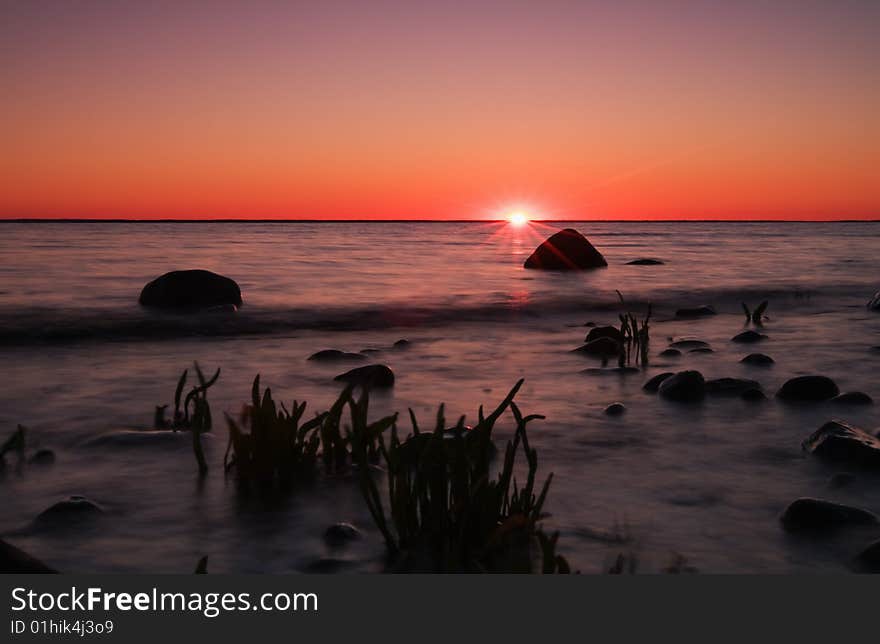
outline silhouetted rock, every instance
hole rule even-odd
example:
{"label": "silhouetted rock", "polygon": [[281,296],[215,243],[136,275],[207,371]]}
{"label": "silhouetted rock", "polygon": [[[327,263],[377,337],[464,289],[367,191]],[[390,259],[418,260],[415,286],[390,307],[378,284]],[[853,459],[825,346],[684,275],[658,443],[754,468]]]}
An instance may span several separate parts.
{"label": "silhouetted rock", "polygon": [[689,353],[698,354],[710,354],[715,353],[713,349],[709,347],[698,347],[689,350]]}
{"label": "silhouetted rock", "polygon": [[880,439],[871,435],[865,431],[841,421],[831,421],[826,423],[803,442],[803,449],[817,456],[830,461],[841,462],[869,467],[880,467]]}
{"label": "silhouetted rock", "polygon": [[327,544],[335,547],[344,545],[354,540],[361,538],[361,532],[355,527],[349,523],[342,522],[330,526],[325,530],[324,539]]}
{"label": "silhouetted rock", "polygon": [[309,356],[307,360],[314,361],[328,362],[351,361],[362,361],[366,359],[366,356],[361,353],[352,353],[334,349],[326,349],[317,352]]}
{"label": "silhouetted rock", "polygon": [[38,450],[29,458],[28,462],[32,464],[47,465],[55,463],[55,455],[53,451],[49,449],[44,448]]}
{"label": "silhouetted rock", "polygon": [[643,390],[650,392],[657,392],[662,382],[676,374],[672,372],[663,372],[652,377],[642,386]]}
{"label": "silhouetted rock", "polygon": [[785,529],[792,532],[804,532],[829,530],[847,525],[874,525],[878,523],[877,516],[866,510],[859,508],[814,498],[800,498],[790,504],[781,517],[782,524]]}
{"label": "silhouetted rock", "polygon": [[169,272],[148,283],[142,290],[139,300],[141,305],[152,307],[185,310],[205,309],[210,307],[241,306],[242,300],[240,289],[237,283],[231,279],[206,270],[183,270]]}
{"label": "silhouetted rock", "polygon": [[818,375],[809,375],[793,378],[785,382],[776,395],[783,400],[794,401],[824,401],[839,395],[839,390],[834,381],[827,377]]}
{"label": "silhouetted rock", "polygon": [[36,518],[34,523],[39,526],[64,528],[104,513],[104,509],[98,505],[82,496],[74,495],[67,499],[54,504],[39,514]]}
{"label": "silhouetted rock", "polygon": [[369,388],[385,388],[393,386],[395,381],[395,376],[391,369],[385,365],[379,364],[375,364],[356,368],[335,377],[334,380]]}
{"label": "silhouetted rock", "polygon": [[662,265],[665,263],[660,260],[652,258],[641,258],[633,260],[626,263],[628,265]]}
{"label": "silhouetted rock", "polygon": [[758,402],[766,400],[767,398],[766,394],[760,389],[756,388],[750,388],[745,390],[740,393],[740,398],[746,401],[751,402]]}
{"label": "silhouetted rock", "polygon": [[731,339],[732,342],[741,343],[755,343],[767,339],[767,335],[759,333],[753,330],[747,330],[738,334]]}
{"label": "silhouetted rock", "polygon": [[670,343],[670,348],[686,349],[705,348],[709,348],[709,344],[703,341],[694,339],[682,339]]}
{"label": "silhouetted rock", "polygon": [[757,381],[745,379],[725,377],[723,378],[712,379],[705,382],[705,389],[707,393],[719,395],[739,395],[746,391],[754,389],[760,391],[761,385]]}
{"label": "silhouetted rock", "polygon": [[554,234],[535,249],[525,262],[524,267],[528,269],[561,270],[579,270],[603,267],[607,266],[606,260],[590,243],[582,234],[573,229],[568,228]]}
{"label": "silhouetted rock", "polygon": [[863,572],[874,573],[880,573],[880,541],[876,541],[863,550],[856,558],[856,564]]}
{"label": "silhouetted rock", "polygon": [[697,401],[703,399],[706,392],[705,385],[705,381],[701,373],[697,371],[689,370],[691,371],[681,371],[666,379],[661,383],[658,389],[658,393],[663,397],[670,400],[682,402]]}
{"label": "silhouetted rock", "polygon": [[411,346],[411,342],[405,339],[399,339],[393,343],[393,348],[397,350],[402,350],[407,349]]}
{"label": "silhouetted rock", "polygon": [[674,358],[680,357],[682,354],[680,350],[673,348],[668,348],[657,354],[661,357]]}
{"label": "silhouetted rock", "polygon": [[611,416],[617,416],[622,414],[627,410],[624,404],[619,402],[615,402],[607,406],[604,410],[604,414]]}
{"label": "silhouetted rock", "polygon": [[742,358],[740,362],[746,364],[753,366],[771,366],[775,361],[770,356],[760,353],[752,353]]}
{"label": "silhouetted rock", "polygon": [[690,308],[683,308],[676,311],[675,317],[680,318],[697,318],[717,315],[716,311],[712,306],[706,305],[701,305],[701,306]]}
{"label": "silhouetted rock", "polygon": [[618,328],[611,326],[602,326],[593,328],[589,331],[584,341],[586,343],[602,338],[610,338],[619,343],[623,343],[623,335]]}
{"label": "silhouetted rock", "polygon": [[[127,429],[107,432],[85,441],[82,446],[89,447],[120,447],[141,446],[172,447],[191,444],[192,440],[189,432],[168,430],[135,430]],[[202,439],[210,439],[210,434],[202,434]]]}
{"label": "silhouetted rock", "polygon": [[880,291],[877,291],[867,305],[867,309],[874,311],[880,311]]}
{"label": "silhouetted rock", "polygon": [[869,405],[873,404],[873,400],[867,393],[855,391],[856,392],[848,392],[842,393],[831,399],[831,403],[854,405]]}
{"label": "silhouetted rock", "polygon": [[600,337],[585,344],[573,351],[590,355],[604,357],[617,356],[621,349],[620,343],[609,337]]}
{"label": "silhouetted rock", "polygon": [[57,571],[23,551],[0,538],[0,573],[5,574],[26,574],[57,573]]}

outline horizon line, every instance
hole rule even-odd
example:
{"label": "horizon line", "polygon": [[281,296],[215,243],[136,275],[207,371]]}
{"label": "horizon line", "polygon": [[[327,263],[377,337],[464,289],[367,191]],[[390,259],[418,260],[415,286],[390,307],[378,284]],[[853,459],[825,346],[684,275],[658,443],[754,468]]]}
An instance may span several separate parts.
{"label": "horizon line", "polygon": [[[504,223],[508,221],[503,218],[478,219],[474,218],[448,219],[444,218],[386,219],[357,219],[259,218],[110,218],[68,217],[53,218],[41,217],[19,217],[15,218],[0,218],[0,224],[5,223]],[[837,223],[880,223],[880,217],[868,219],[855,219],[851,218],[839,219],[775,219],[759,218],[737,219],[724,218],[686,219],[662,218],[590,219],[532,219],[528,221],[537,223],[556,222],[563,223],[567,222],[654,223]]]}

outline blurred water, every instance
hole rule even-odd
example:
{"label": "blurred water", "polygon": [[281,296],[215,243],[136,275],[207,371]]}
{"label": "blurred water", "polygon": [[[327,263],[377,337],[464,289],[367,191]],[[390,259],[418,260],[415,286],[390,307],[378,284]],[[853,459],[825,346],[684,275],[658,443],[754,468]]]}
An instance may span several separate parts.
{"label": "blurred water", "polygon": [[[443,400],[451,417],[497,403],[520,376],[527,379],[518,401],[525,411],[547,415],[532,431],[544,472],[555,471],[548,524],[562,531],[561,548],[581,570],[596,571],[620,550],[636,552],[645,570],[657,570],[678,551],[700,570],[730,572],[845,570],[849,560],[877,531],[850,531],[821,541],[793,539],[779,529],[777,515],[791,499],[804,495],[830,497],[880,511],[877,477],[860,473],[852,487],[831,490],[826,481],[837,470],[801,456],[799,442],[826,420],[837,416],[871,429],[879,423],[876,409],[750,403],[724,397],[685,407],[642,393],[641,384],[656,372],[692,367],[709,377],[738,376],[758,379],[770,395],[787,378],[800,373],[826,373],[842,387],[880,396],[876,375],[879,317],[863,307],[878,286],[877,223],[575,223],[608,258],[609,269],[570,275],[522,270],[524,257],[556,228],[544,223],[521,229],[494,223],[7,223],[0,225],[0,349],[5,375],[0,394],[0,424],[5,434],[21,421],[36,441],[57,451],[55,466],[6,467],[1,482],[0,533],[67,571],[152,570],[187,572],[207,553],[215,570],[261,572],[306,570],[322,557],[340,559],[343,570],[375,570],[381,566],[381,545],[352,481],[327,481],[275,508],[241,497],[218,469],[226,439],[221,430],[208,447],[214,470],[200,486],[188,446],[141,449],[86,448],[82,442],[112,428],[150,425],[154,405],[170,401],[177,375],[193,360],[224,370],[211,395],[216,412],[238,410],[256,373],[284,399],[306,399],[314,411],[328,404],[339,391],[331,377],[345,368],[305,361],[318,348],[381,349],[374,358],[391,366],[399,378],[393,391],[374,400],[374,414],[411,407],[426,423]],[[579,371],[599,364],[569,352],[583,341],[585,322],[614,323],[617,313],[617,288],[637,312],[653,302],[652,353],[656,355],[671,337],[694,336],[712,343],[715,353],[654,362],[643,376],[585,375]],[[142,284],[169,269],[198,267],[224,273],[240,282],[246,303],[235,316],[218,321],[146,313],[136,305]],[[109,509],[98,525],[61,534],[32,531],[27,525],[40,510],[68,494],[86,494]],[[752,305],[769,298],[768,339],[757,347],[728,341],[742,329],[741,298]],[[369,538],[344,551],[329,551],[320,539],[325,526],[343,519],[366,528]],[[712,303],[721,314],[706,320],[676,321],[677,306]],[[757,349],[777,359],[772,369],[749,368],[737,361]],[[596,530],[628,534],[628,543],[606,543],[591,536]],[[608,418],[601,410],[616,399],[629,407],[623,418]],[[656,256],[664,266],[626,266],[625,261]],[[413,343],[407,351],[391,350],[401,336]]]}

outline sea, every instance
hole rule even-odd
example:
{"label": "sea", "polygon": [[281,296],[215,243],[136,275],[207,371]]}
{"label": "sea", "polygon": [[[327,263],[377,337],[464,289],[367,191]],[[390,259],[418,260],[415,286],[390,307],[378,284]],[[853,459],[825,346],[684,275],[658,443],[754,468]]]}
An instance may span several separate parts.
{"label": "sea", "polygon": [[[248,399],[255,375],[282,401],[308,401],[307,415],[327,408],[341,391],[333,377],[352,366],[307,360],[322,348],[365,353],[364,364],[385,363],[396,375],[395,387],[371,399],[371,415],[411,411],[430,427],[441,402],[451,420],[496,406],[519,379],[525,380],[516,400],[522,412],[546,417],[529,425],[530,443],[538,452],[540,482],[552,473],[544,530],[560,532],[558,550],[582,573],[602,573],[623,554],[637,572],[777,573],[849,571],[858,551],[880,535],[877,527],[853,528],[819,536],[792,535],[781,528],[779,516],[793,499],[815,496],[880,512],[880,476],[867,472],[831,479],[848,468],[821,462],[804,452],[800,444],[827,420],[841,419],[873,432],[880,423],[876,405],[784,404],[773,395],[789,377],[826,374],[844,391],[862,391],[880,400],[880,314],[865,307],[880,286],[880,222],[532,222],[518,227],[505,222],[0,222],[0,442],[23,424],[30,450],[52,449],[54,464],[21,463],[9,453],[0,474],[0,536],[64,572],[189,572],[207,554],[210,571],[250,573],[377,572],[385,566],[383,543],[351,477],[328,476],[278,502],[245,496],[222,466],[227,439],[222,413],[237,414]],[[126,445],[98,438],[122,430],[150,429],[156,405],[171,404],[178,376],[194,363],[221,376],[209,392],[216,428],[206,440],[210,473],[200,479],[188,440]],[[142,309],[137,300],[143,285],[170,269],[210,269],[238,282],[244,303],[237,311],[178,314]],[[626,374],[576,351],[592,325],[617,325],[623,311],[643,318],[651,307],[649,364]],[[673,403],[641,389],[653,374],[696,368],[707,378],[731,377],[755,379],[768,397],[762,403],[715,395],[695,404]],[[542,240],[565,226],[580,230],[607,259],[608,268],[577,272],[524,270],[523,261]],[[105,510],[98,518],[74,526],[47,526],[36,518],[45,508],[72,495],[83,495]],[[752,309],[767,301],[761,343],[737,344],[730,339],[747,328],[742,303]],[[338,521],[354,524],[364,537],[342,548],[324,542],[325,529]],[[659,353],[677,339],[702,339],[713,351],[662,358]],[[680,320],[677,309],[709,304],[718,315]],[[756,350],[773,357],[773,366],[760,368],[739,361]],[[496,442],[509,440],[514,422],[508,413],[497,426]],[[603,413],[615,401],[627,407],[619,417]],[[639,258],[655,258],[663,264],[631,265]],[[398,432],[410,432],[408,420],[400,421]]]}

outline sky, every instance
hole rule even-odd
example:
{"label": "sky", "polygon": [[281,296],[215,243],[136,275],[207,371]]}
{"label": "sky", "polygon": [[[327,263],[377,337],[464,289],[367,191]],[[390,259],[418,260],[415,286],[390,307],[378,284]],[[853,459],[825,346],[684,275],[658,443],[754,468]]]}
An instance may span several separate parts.
{"label": "sky", "polygon": [[546,219],[880,219],[880,2],[868,0],[685,1],[681,0],[420,2],[416,0],[245,2],[115,2],[0,0],[0,111],[0,218],[166,218],[469,219],[499,218],[516,209]]}

